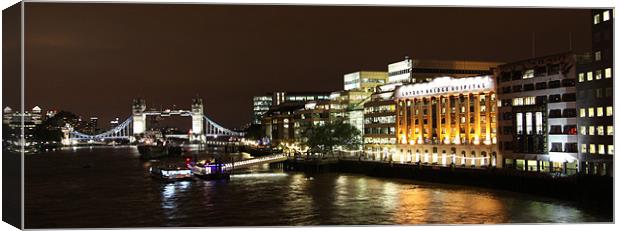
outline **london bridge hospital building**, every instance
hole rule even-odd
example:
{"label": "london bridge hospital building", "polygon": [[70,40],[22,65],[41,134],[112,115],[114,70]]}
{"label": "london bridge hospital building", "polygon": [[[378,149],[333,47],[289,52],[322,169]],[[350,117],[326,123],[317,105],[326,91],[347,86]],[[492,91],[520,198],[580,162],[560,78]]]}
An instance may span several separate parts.
{"label": "london bridge hospital building", "polygon": [[456,78],[450,77],[439,77],[423,83],[415,83],[399,86],[394,92],[394,99],[396,103],[396,135],[397,143],[391,156],[385,157],[398,162],[429,164],[445,166],[488,167],[501,167],[501,157],[497,149],[497,139],[496,135],[497,127],[497,97],[495,91],[495,81],[492,75]]}

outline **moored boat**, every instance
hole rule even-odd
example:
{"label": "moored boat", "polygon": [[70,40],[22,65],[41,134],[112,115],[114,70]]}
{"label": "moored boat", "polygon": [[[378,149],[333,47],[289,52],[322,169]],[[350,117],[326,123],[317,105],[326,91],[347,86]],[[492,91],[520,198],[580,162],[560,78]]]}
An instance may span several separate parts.
{"label": "moored boat", "polygon": [[201,179],[206,180],[215,180],[226,179],[226,180],[230,179],[230,173],[225,170],[224,165],[224,164],[199,164],[191,166],[191,171],[193,175]]}
{"label": "moored boat", "polygon": [[189,168],[185,167],[177,166],[155,166],[148,169],[152,177],[163,180],[167,181],[192,180],[192,172]]}

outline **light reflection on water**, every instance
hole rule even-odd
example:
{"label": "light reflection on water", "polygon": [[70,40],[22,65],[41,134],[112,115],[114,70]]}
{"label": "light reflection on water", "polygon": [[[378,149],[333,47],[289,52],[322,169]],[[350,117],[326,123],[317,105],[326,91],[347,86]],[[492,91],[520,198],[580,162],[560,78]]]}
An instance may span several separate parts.
{"label": "light reflection on water", "polygon": [[26,227],[31,228],[184,226],[342,225],[385,224],[410,224],[529,223],[609,221],[611,216],[602,217],[564,202],[520,194],[468,187],[432,184],[403,180],[388,179],[346,174],[318,174],[288,173],[262,165],[243,170],[237,170],[229,181],[191,181],[164,183],[151,178],[146,172],[153,163],[139,160],[135,149],[116,149],[95,148],[60,151],[26,156]]}

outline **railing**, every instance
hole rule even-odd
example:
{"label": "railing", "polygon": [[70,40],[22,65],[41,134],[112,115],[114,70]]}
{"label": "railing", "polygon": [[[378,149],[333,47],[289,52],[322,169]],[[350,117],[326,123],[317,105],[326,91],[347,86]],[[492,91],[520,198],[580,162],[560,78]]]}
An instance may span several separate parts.
{"label": "railing", "polygon": [[282,161],[287,159],[287,155],[282,153],[283,154],[275,154],[267,156],[261,157],[245,160],[235,162],[227,163],[224,166],[225,169],[232,168],[237,168],[255,164],[257,164],[265,162]]}

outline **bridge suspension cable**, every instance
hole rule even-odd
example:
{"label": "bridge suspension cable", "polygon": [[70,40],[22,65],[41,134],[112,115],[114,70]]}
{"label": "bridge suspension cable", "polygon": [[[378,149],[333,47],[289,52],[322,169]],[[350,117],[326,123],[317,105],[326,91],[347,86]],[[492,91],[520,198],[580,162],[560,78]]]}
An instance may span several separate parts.
{"label": "bridge suspension cable", "polygon": [[233,131],[222,126],[216,123],[210,119],[206,116],[202,117],[206,120],[205,127],[205,135],[213,137],[218,136],[243,136],[244,134],[243,132],[239,132]]}
{"label": "bridge suspension cable", "polygon": [[93,135],[88,135],[74,130],[70,132],[70,139],[75,140],[94,140],[96,141],[110,139],[129,139],[132,135],[133,131],[132,130],[132,124],[133,120],[131,116],[125,120],[125,121],[113,128],[105,132],[99,134]]}

